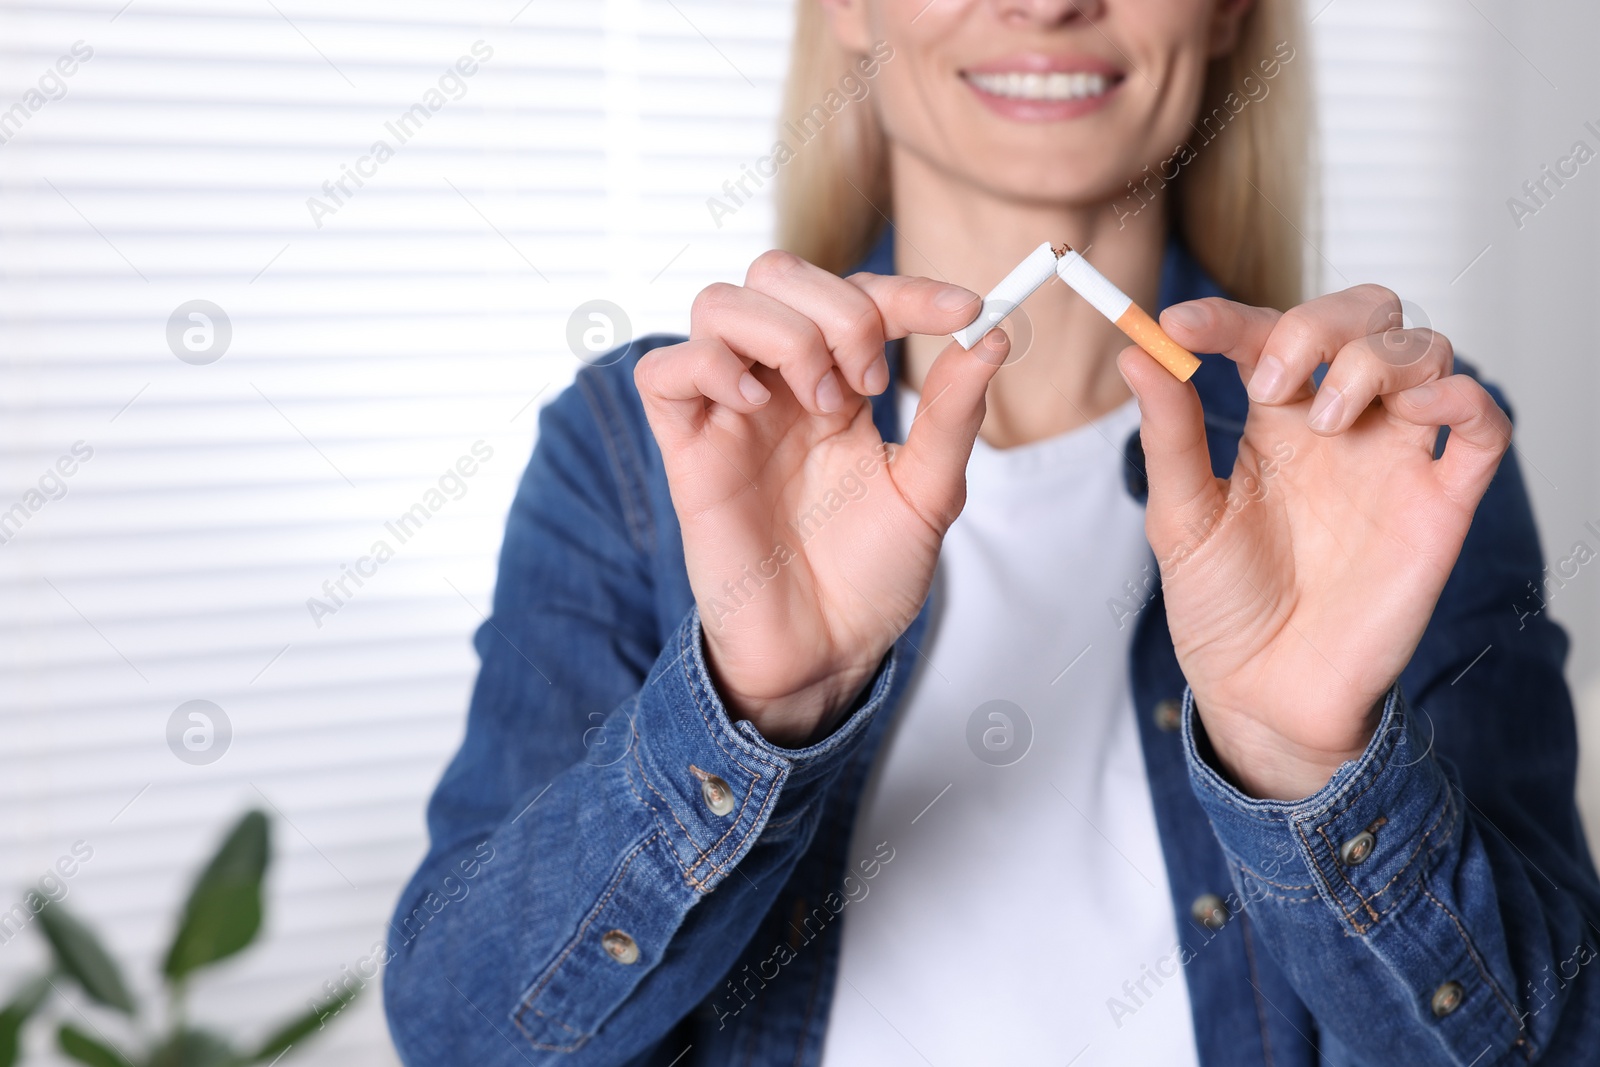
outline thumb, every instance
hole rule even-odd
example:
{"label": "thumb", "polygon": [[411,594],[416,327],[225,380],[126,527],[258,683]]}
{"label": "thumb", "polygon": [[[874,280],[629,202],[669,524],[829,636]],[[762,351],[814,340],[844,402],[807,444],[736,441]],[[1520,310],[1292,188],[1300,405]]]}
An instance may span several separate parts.
{"label": "thumb", "polygon": [[1200,400],[1193,384],[1177,380],[1143,349],[1133,345],[1119,354],[1118,367],[1138,401],[1141,414],[1140,432],[1149,488],[1146,533],[1159,559],[1165,559],[1193,530],[1209,530],[1225,498],[1212,470]]}
{"label": "thumb", "polygon": [[917,411],[906,433],[906,443],[894,454],[895,481],[909,503],[941,536],[955,520],[965,503],[966,468],[973,444],[986,412],[985,394],[989,383],[1008,355],[1010,342],[1002,329],[993,329],[969,351],[952,341],[933,363],[924,381]]}

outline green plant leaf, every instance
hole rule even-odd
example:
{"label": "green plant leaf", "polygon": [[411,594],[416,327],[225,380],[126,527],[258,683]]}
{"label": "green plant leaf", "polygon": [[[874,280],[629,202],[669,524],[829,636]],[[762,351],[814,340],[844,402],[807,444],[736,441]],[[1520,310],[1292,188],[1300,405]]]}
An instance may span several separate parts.
{"label": "green plant leaf", "polygon": [[93,931],[66,911],[61,904],[53,902],[45,905],[38,917],[60,968],[78,982],[88,996],[95,1001],[130,1015],[135,1014],[135,1005],[116,963],[106,951]]}
{"label": "green plant leaf", "polygon": [[58,1044],[63,1053],[74,1060],[92,1067],[132,1067],[129,1061],[115,1049],[91,1037],[71,1024],[67,1023],[61,1026],[58,1032]]}
{"label": "green plant leaf", "polygon": [[20,1033],[27,1016],[9,1006],[0,1010],[0,1067],[14,1067],[19,1053]]}
{"label": "green plant leaf", "polygon": [[38,976],[20,986],[9,1003],[0,1012],[0,1067],[13,1067],[19,1055],[21,1030],[29,1018],[42,1002],[51,988],[46,977]]}
{"label": "green plant leaf", "polygon": [[234,826],[195,883],[182,914],[179,927],[163,966],[168,980],[176,983],[198,968],[229,957],[246,947],[259,932],[262,918],[262,882],[269,857],[269,826],[265,815],[259,811],[249,811]]}
{"label": "green plant leaf", "polygon": [[321,1029],[355,999],[360,991],[359,987],[355,990],[342,989],[326,1003],[315,1007],[282,1025],[265,1039],[246,1062],[257,1063],[272,1060],[284,1051]]}
{"label": "green plant leaf", "polygon": [[185,1030],[175,1035],[155,1050],[148,1062],[148,1067],[229,1067],[240,1062],[237,1054],[223,1038],[210,1032],[195,1030]]}
{"label": "green plant leaf", "polygon": [[31,1015],[43,1002],[52,989],[48,976],[38,975],[18,986],[16,991],[4,1010],[8,1011],[15,1010],[25,1017]]}

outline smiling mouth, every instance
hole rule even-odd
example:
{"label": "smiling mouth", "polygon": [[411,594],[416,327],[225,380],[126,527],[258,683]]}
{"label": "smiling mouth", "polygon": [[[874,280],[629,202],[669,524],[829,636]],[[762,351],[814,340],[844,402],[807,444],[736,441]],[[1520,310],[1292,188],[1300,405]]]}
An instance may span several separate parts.
{"label": "smiling mouth", "polygon": [[1044,73],[1011,71],[991,73],[964,72],[962,76],[981,92],[1007,99],[1047,102],[1056,102],[1092,99],[1103,96],[1122,79],[1094,72],[1054,72]]}

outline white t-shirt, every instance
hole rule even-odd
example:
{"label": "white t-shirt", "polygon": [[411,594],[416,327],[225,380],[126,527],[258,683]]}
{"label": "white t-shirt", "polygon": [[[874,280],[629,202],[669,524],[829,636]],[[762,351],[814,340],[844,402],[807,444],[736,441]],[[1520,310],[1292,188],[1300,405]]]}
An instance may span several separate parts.
{"label": "white t-shirt", "polygon": [[[1127,604],[1126,580],[1143,590],[1149,555],[1142,508],[1124,489],[1122,446],[1139,421],[1132,400],[1095,423],[1049,439],[1002,450],[977,441],[968,469],[968,502],[945,539],[935,579],[937,602],[907,695],[865,788],[850,851],[852,869],[872,872],[844,907],[841,963],[822,1059],[824,1067],[926,1067],[935,1064],[1196,1065],[1188,992],[1178,966],[1176,929],[1131,700],[1127,661],[1134,623],[1107,603]],[[919,396],[903,384],[897,397],[901,428],[909,426]],[[1152,996],[1130,1000],[1122,985],[1143,979]]]}

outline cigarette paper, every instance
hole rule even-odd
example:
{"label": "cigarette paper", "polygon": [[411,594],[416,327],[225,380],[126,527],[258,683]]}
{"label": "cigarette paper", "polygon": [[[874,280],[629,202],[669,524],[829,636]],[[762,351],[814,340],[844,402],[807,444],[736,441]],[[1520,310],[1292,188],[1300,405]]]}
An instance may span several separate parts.
{"label": "cigarette paper", "polygon": [[1201,365],[1199,359],[1170,339],[1151,316],[1070,247],[1062,246],[1055,268],[1062,280],[1081,295],[1102,314],[1113,322],[1135,343],[1151,355],[1180,381],[1187,381]]}
{"label": "cigarette paper", "polygon": [[1057,257],[1050,244],[1046,242],[1040,245],[997,285],[985,298],[979,315],[969,325],[951,335],[968,351],[984,336],[1015,310],[1022,302],[1057,272]]}

